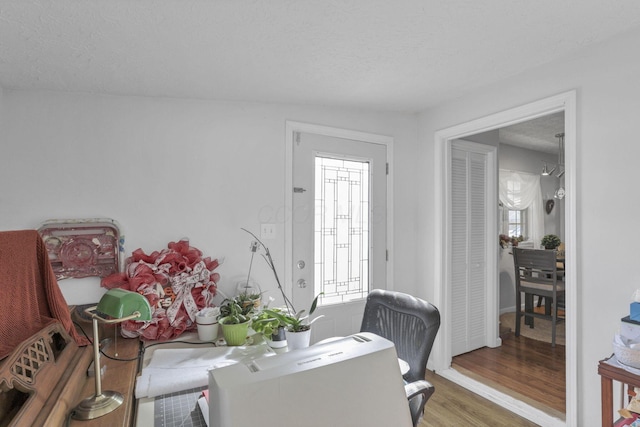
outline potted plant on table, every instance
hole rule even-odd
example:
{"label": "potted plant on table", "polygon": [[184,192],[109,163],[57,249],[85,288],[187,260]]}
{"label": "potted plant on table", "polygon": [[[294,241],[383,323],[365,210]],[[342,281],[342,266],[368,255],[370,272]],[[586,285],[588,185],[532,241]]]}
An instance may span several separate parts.
{"label": "potted plant on table", "polygon": [[556,235],[552,234],[548,234],[543,237],[541,241],[541,245],[546,249],[550,249],[552,250],[557,248],[561,243],[561,239]]}
{"label": "potted plant on table", "polygon": [[243,345],[246,341],[248,333],[248,329],[251,321],[251,315],[254,309],[252,304],[243,306],[241,301],[237,298],[225,299],[220,307],[219,323],[221,326],[223,335],[228,346],[236,346]]}
{"label": "potted plant on table", "polygon": [[265,308],[252,317],[252,327],[255,332],[263,335],[269,346],[273,348],[282,348],[287,346],[285,331],[286,323],[284,317],[287,313],[283,310],[278,308]]}
{"label": "potted plant on table", "polygon": [[[263,256],[273,274],[279,290],[283,298],[286,309],[280,310],[269,309],[267,308],[263,309],[264,317],[260,323],[271,325],[272,327],[276,324],[274,319],[278,320],[280,326],[284,326],[286,330],[287,342],[289,350],[308,346],[310,341],[310,332],[311,324],[323,316],[319,316],[311,321],[309,321],[309,316],[316,310],[318,299],[323,293],[318,294],[313,301],[308,315],[304,316],[305,310],[298,312],[294,309],[293,305],[282,288],[274,263],[267,246],[253,233],[243,228],[241,228],[255,239],[250,246],[252,254],[256,252],[259,247],[263,248],[264,252]],[[300,345],[297,336],[302,336]],[[262,327],[258,326],[259,330]]]}
{"label": "potted plant on table", "polygon": [[242,307],[250,306],[254,309],[258,309],[261,304],[261,298],[262,292],[247,293],[243,293],[237,294],[236,299]]}
{"label": "potted plant on table", "polygon": [[309,310],[309,314],[305,315],[305,309],[293,314],[289,313],[273,313],[280,323],[285,325],[288,349],[291,350],[308,347],[310,342],[311,325],[317,320],[323,317],[322,315],[310,320],[309,319],[316,309],[317,305],[318,299],[324,293],[320,293],[315,297]]}

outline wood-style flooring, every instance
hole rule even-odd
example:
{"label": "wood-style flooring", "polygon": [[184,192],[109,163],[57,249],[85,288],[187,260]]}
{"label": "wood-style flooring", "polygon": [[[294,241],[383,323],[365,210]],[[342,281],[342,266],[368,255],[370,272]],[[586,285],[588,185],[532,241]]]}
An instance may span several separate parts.
{"label": "wood-style flooring", "polygon": [[553,416],[564,419],[566,403],[565,356],[565,346],[557,345],[554,349],[549,343],[533,340],[522,336],[516,337],[509,331],[501,335],[503,346],[495,348],[482,348],[453,358],[452,364],[453,368],[464,374],[529,404]]}
{"label": "wood-style flooring", "polygon": [[434,385],[436,390],[425,406],[425,413],[418,427],[459,427],[463,426],[484,427],[534,427],[538,425],[505,409],[428,370],[425,378]]}
{"label": "wood-style flooring", "polygon": [[[553,349],[550,344],[523,337],[515,337],[511,331],[502,331],[502,346],[494,349],[484,348],[454,357],[452,365],[458,371],[483,383],[512,396],[551,415],[561,419],[565,419],[565,347],[558,345]],[[436,391],[425,407],[425,414],[418,427],[464,426],[485,427],[505,426],[514,427],[530,427],[538,425],[503,408],[432,372],[427,371],[426,379],[436,386]]]}

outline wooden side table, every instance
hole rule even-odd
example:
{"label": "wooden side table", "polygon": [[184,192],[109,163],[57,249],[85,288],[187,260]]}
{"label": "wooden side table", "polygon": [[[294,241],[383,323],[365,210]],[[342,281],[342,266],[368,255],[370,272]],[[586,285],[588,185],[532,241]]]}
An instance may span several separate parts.
{"label": "wooden side table", "polygon": [[627,387],[640,387],[640,376],[619,367],[612,365],[606,362],[612,357],[599,361],[598,367],[598,373],[601,377],[601,397],[602,419],[602,427],[611,427],[615,424],[612,419],[613,409],[613,379],[627,385]]}

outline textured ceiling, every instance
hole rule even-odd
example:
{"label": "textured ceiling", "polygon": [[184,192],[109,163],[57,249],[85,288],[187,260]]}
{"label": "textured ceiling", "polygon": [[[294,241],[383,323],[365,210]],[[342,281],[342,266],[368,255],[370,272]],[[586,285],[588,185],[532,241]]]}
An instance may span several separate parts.
{"label": "textured ceiling", "polygon": [[564,112],[559,112],[510,126],[502,128],[498,131],[500,143],[511,145],[532,150],[555,154],[559,152],[559,139],[556,135],[564,132]]}
{"label": "textured ceiling", "polygon": [[640,25],[640,2],[636,0],[437,0],[40,0],[0,0],[0,85],[6,88],[30,88],[115,94],[324,105],[378,110],[419,111],[557,58]]}

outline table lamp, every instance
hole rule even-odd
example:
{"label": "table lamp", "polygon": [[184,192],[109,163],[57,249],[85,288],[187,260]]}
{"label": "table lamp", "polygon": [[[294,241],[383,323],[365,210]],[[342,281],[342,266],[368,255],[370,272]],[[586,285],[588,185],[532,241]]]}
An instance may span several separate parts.
{"label": "table lamp", "polygon": [[86,309],[85,312],[92,317],[93,331],[94,364],[95,380],[95,395],[85,399],[74,409],[72,417],[79,420],[88,420],[100,417],[113,411],[123,403],[124,398],[121,393],[114,391],[102,391],[100,361],[98,322],[109,324],[119,323],[128,320],[151,320],[151,308],[146,298],[138,293],[115,288],[105,293],[97,305]]}

